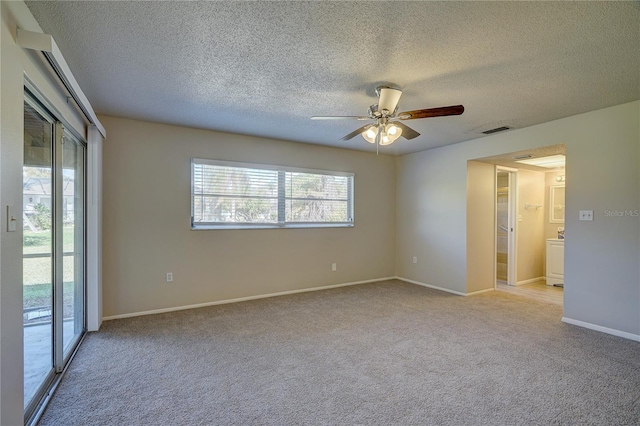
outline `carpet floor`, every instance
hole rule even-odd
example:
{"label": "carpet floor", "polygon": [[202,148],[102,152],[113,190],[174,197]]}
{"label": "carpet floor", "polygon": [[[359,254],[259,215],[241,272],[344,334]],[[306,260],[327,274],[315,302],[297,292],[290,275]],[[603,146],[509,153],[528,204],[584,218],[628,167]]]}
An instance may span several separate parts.
{"label": "carpet floor", "polygon": [[40,425],[561,425],[640,425],[640,343],[561,323],[562,308],[498,291],[465,298],[394,280],[314,292],[105,322],[100,331],[88,334],[40,421]]}

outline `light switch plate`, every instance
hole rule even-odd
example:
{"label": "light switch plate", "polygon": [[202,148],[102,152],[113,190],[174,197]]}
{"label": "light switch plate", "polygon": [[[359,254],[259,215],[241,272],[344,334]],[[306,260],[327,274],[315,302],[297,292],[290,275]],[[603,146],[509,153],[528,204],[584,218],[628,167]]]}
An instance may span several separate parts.
{"label": "light switch plate", "polygon": [[579,215],[579,220],[582,221],[593,221],[593,210],[580,210]]}
{"label": "light switch plate", "polygon": [[17,228],[17,219],[16,219],[14,214],[13,207],[9,205],[7,205],[6,209],[7,231],[8,232],[15,232]]}

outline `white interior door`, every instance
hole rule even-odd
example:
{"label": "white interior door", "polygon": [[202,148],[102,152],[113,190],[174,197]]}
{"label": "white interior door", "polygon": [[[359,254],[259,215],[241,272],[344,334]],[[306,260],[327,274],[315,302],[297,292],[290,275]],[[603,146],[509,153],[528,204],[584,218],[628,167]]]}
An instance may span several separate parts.
{"label": "white interior door", "polygon": [[516,226],[517,170],[508,168],[496,167],[496,221],[495,225],[496,235],[496,240],[495,244],[496,250],[495,262],[496,278],[496,283],[501,282],[511,285],[516,285]]}

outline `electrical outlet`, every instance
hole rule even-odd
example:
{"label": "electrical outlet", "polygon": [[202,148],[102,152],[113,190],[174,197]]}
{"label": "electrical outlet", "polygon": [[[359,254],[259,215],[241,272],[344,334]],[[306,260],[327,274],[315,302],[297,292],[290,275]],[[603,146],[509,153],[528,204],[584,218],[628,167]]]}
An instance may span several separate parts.
{"label": "electrical outlet", "polygon": [[332,263],[332,271],[337,271],[337,263]]}
{"label": "electrical outlet", "polygon": [[593,210],[581,210],[579,213],[579,220],[582,221],[593,221]]}
{"label": "electrical outlet", "polygon": [[171,272],[167,272],[169,273],[166,273],[166,282],[173,282],[173,274]]}
{"label": "electrical outlet", "polygon": [[417,264],[418,262],[418,260],[416,256],[415,257],[414,255],[412,260],[414,264]]}

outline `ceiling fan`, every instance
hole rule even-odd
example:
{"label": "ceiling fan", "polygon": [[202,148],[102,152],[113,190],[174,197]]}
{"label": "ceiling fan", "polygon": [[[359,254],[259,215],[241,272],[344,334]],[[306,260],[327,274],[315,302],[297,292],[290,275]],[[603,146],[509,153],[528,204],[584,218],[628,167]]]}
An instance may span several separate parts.
{"label": "ceiling fan", "polygon": [[378,145],[389,145],[401,136],[407,139],[413,139],[421,134],[399,121],[389,121],[393,119],[404,120],[455,115],[461,115],[465,108],[461,105],[415,110],[397,113],[398,103],[402,90],[385,86],[378,86],[375,93],[379,98],[378,103],[368,107],[368,116],[314,116],[310,119],[317,120],[350,119],[359,120],[375,120],[374,124],[368,124],[348,134],[340,139],[346,141],[360,134],[370,143]]}

